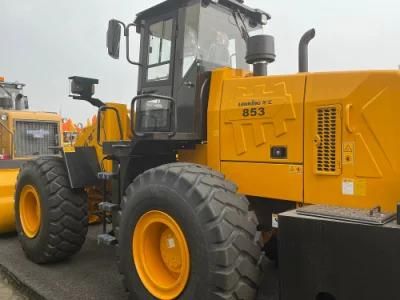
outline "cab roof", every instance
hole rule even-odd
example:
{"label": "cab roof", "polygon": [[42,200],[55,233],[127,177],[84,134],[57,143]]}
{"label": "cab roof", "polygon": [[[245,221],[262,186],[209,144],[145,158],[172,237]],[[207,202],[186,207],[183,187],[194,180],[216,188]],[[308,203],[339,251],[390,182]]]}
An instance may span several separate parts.
{"label": "cab roof", "polygon": [[244,0],[216,0],[215,2],[210,0],[166,0],[141,12],[139,12],[136,16],[135,24],[139,24],[143,20],[159,16],[185,6],[197,3],[201,3],[205,4],[213,2],[213,3],[217,2],[217,4],[228,8],[232,10],[236,10],[251,18],[255,20],[261,20],[261,15],[266,15],[269,20],[271,18],[269,14],[259,9],[254,9],[247,6],[243,4]]}

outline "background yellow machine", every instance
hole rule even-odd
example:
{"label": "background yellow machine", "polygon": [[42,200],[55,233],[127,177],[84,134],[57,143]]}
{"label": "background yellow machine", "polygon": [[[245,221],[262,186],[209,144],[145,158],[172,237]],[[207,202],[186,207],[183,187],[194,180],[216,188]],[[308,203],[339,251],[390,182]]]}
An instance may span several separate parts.
{"label": "background yellow machine", "polygon": [[[84,130],[73,148],[56,157],[42,157],[28,162],[20,171],[16,191],[16,220],[22,246],[27,256],[37,264],[63,260],[81,249],[87,230],[90,199],[102,194],[97,213],[103,214],[104,230],[98,237],[98,243],[117,246],[117,260],[124,284],[133,299],[255,299],[262,272],[261,263],[265,255],[275,257],[272,216],[306,204],[332,204],[360,210],[350,210],[342,219],[364,214],[367,220],[392,220],[400,195],[399,158],[400,145],[396,136],[400,128],[397,118],[400,108],[400,71],[383,71],[308,73],[307,46],[315,34],[314,30],[307,32],[300,41],[298,74],[269,77],[266,67],[275,60],[274,38],[260,33],[271,17],[261,10],[251,8],[236,0],[203,1],[197,0],[174,1],[169,0],[138,14],[135,22],[127,25],[117,20],[110,20],[107,43],[109,56],[119,58],[121,32],[127,38],[127,61],[139,67],[138,95],[133,98],[129,111],[125,105],[105,103],[93,97],[96,79],[71,76],[71,97],[86,101],[99,108],[96,125]],[[136,63],[130,59],[129,39],[133,27],[141,36],[140,60]],[[332,299],[321,286],[316,286],[318,293],[307,299]],[[319,213],[332,214],[349,210],[319,206]],[[389,213],[369,209],[378,206]]]}
{"label": "background yellow machine", "polygon": [[[62,122],[63,142],[64,147],[73,146],[75,143],[78,136],[80,132],[83,128],[83,126],[81,123],[75,124],[71,118],[67,119],[63,119]],[[87,124],[87,126],[91,126],[91,124]]]}
{"label": "background yellow machine", "polygon": [[56,154],[57,150],[51,148],[60,147],[61,135],[60,127],[61,119],[58,115],[52,113],[34,112],[28,110],[28,101],[27,97],[23,95],[23,90],[24,84],[11,82],[5,82],[3,77],[0,80],[0,233],[3,233],[15,230],[14,205],[14,196],[16,180],[20,166],[29,159],[36,156]]}

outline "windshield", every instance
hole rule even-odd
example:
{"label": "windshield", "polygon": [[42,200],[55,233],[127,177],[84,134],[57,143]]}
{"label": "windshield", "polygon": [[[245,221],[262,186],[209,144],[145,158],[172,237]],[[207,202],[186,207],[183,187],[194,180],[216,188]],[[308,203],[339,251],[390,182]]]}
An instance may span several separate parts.
{"label": "windshield", "polygon": [[7,98],[5,97],[10,98],[11,98],[11,96],[5,88],[3,88],[0,84],[0,97],[3,98]]}
{"label": "windshield", "polygon": [[[213,4],[203,7],[198,4],[186,8],[186,15],[184,45],[183,76],[197,58],[202,66],[207,70],[212,70],[219,67],[231,67],[245,70],[249,70],[249,66],[246,62],[245,58],[246,54],[246,43],[235,21],[232,11],[220,6]],[[253,27],[249,26],[247,19],[244,18],[249,35],[254,35],[255,32],[262,30],[262,26]]]}
{"label": "windshield", "polygon": [[11,109],[13,106],[13,94],[11,94],[9,90],[8,90],[0,84],[0,109]]}

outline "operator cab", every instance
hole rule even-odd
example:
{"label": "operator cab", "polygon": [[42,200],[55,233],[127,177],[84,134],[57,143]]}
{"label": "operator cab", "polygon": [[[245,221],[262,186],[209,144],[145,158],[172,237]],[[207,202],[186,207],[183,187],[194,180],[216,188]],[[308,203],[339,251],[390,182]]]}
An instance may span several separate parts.
{"label": "operator cab", "polygon": [[28,102],[28,98],[23,95],[23,89],[25,85],[21,83],[15,82],[5,82],[3,77],[0,77],[0,110],[23,110],[29,108]]}
{"label": "operator cab", "polygon": [[[251,70],[246,61],[247,45],[248,37],[260,33],[262,28],[270,17],[267,13],[247,7],[241,1],[233,0],[206,1],[196,0],[168,0],[138,14],[134,23],[126,25],[116,20],[111,20],[108,32],[108,50],[111,57],[118,58],[119,54],[119,37],[122,25],[127,41],[127,58],[131,63],[139,65],[138,98],[135,102],[134,109],[136,120],[135,130],[138,136],[145,136],[148,132],[154,139],[155,133],[169,139],[185,141],[201,141],[206,139],[206,119],[211,75],[211,71],[218,68],[227,67],[245,70]],[[136,26],[136,30],[141,36],[140,60],[138,63],[130,61],[129,44],[129,26]],[[157,95],[166,96],[161,100]]]}

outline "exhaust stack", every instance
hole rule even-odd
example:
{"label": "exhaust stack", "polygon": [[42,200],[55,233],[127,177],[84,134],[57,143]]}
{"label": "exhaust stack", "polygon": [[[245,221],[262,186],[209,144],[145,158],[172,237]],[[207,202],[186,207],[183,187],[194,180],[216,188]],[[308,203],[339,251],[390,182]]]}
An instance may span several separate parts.
{"label": "exhaust stack", "polygon": [[302,73],[304,72],[308,72],[308,47],[311,40],[314,39],[316,32],[314,28],[305,33],[302,37],[299,44],[299,72]]}

